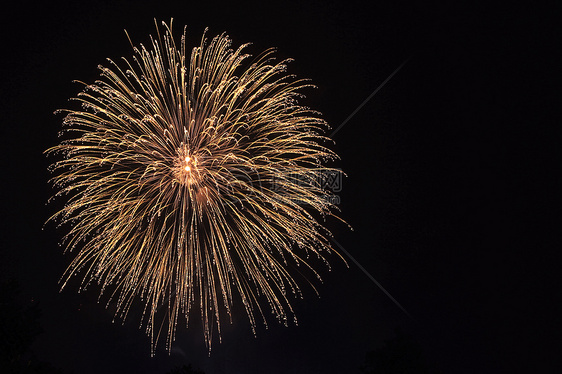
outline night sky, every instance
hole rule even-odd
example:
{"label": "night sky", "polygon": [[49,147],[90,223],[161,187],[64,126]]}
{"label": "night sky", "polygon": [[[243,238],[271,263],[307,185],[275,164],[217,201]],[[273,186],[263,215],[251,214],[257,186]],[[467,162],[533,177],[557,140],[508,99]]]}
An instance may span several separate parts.
{"label": "night sky", "polygon": [[[554,13],[546,9],[461,6],[445,7],[379,2],[263,2],[245,5],[239,2],[197,2],[185,1],[132,2],[18,2],[2,16],[2,218],[0,241],[2,279],[15,279],[20,285],[17,304],[38,306],[42,331],[30,346],[37,358],[67,373],[166,373],[174,367],[191,364],[208,374],[247,373],[359,373],[367,352],[377,350],[401,332],[421,347],[424,359],[443,373],[557,372],[560,368],[561,330],[553,324],[559,317],[557,275],[559,271],[558,210],[553,200],[560,190],[560,121],[550,114],[560,103],[560,33],[554,30]],[[345,171],[340,198],[341,215],[355,230],[331,219],[327,223],[339,244],[407,310],[411,319],[349,258],[349,269],[335,256],[330,257],[332,272],[317,264],[325,282],[318,284],[320,299],[303,283],[305,298],[293,302],[300,325],[280,326],[272,318],[269,329],[258,326],[255,338],[242,310],[235,308],[233,325],[225,326],[220,344],[216,338],[209,358],[198,319],[187,329],[180,327],[170,356],[161,343],[152,359],[149,339],[138,327],[140,310],[133,310],[125,323],[111,323],[115,306],[97,302],[98,290],[94,287],[78,295],[79,278],[60,294],[58,280],[71,259],[57,244],[66,230],[43,224],[61,203],[44,205],[52,193],[44,150],[56,144],[63,116],[52,115],[56,109],[74,107],[67,100],[82,88],[71,80],[92,82],[99,77],[98,64],[132,54],[124,28],[135,42],[146,42],[155,29],[153,20],[168,21],[173,17],[177,37],[186,24],[190,48],[197,44],[206,26],[211,37],[226,31],[236,46],[250,41],[253,55],[275,46],[280,58],[294,58],[288,71],[309,79],[318,87],[305,92],[304,104],[318,110],[335,129],[402,63],[407,62],[333,137],[341,160],[332,165]]]}

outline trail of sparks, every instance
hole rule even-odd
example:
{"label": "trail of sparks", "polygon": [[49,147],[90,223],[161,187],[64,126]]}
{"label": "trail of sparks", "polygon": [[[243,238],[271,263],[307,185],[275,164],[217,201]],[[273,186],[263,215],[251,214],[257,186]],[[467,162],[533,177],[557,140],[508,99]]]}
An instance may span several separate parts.
{"label": "trail of sparks", "polygon": [[[324,174],[334,170],[323,165],[338,156],[321,144],[329,139],[321,134],[328,128],[317,113],[298,105],[299,91],[310,84],[286,74],[287,61],[276,62],[271,49],[250,62],[244,45],[232,51],[230,40],[224,33],[207,42],[204,35],[200,45],[187,55],[185,29],[178,48],[172,36],[171,23],[151,41],[151,48],[135,47],[133,62],[123,58],[121,65],[109,60],[109,67],[100,66],[101,79],[85,87],[75,100],[82,104],[82,110],[64,110],[63,131],[65,138],[47,154],[61,153],[64,157],[51,165],[58,196],[68,195],[65,206],[51,218],[71,227],[63,241],[67,250],[78,252],[61,280],[63,289],[70,278],[83,272],[82,290],[93,282],[100,284],[101,294],[109,293],[108,303],[116,302],[118,317],[125,319],[133,302],[140,298],[145,304],[142,322],[151,338],[153,353],[162,328],[167,327],[167,349],[171,349],[180,316],[188,323],[192,308],[198,304],[204,328],[204,339],[210,350],[214,328],[220,334],[223,317],[232,320],[232,308],[237,299],[243,304],[253,331],[259,319],[266,325],[266,305],[283,324],[295,316],[288,296],[303,296],[289,269],[302,265],[319,278],[308,259],[312,255],[325,261],[324,254],[333,251],[329,242],[330,233],[314,216],[334,215],[335,207],[326,196],[332,194],[321,181]],[[158,326],[158,313],[164,313],[163,322]]]}

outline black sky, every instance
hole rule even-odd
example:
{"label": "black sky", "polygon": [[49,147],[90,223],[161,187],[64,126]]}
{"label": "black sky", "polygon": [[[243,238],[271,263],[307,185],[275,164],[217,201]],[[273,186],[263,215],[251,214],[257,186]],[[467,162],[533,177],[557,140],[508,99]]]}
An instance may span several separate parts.
{"label": "black sky", "polygon": [[[2,17],[2,182],[1,269],[3,276],[16,278],[22,285],[22,303],[40,303],[44,331],[32,346],[38,357],[70,373],[164,373],[176,365],[191,363],[209,373],[358,373],[366,352],[381,346],[397,327],[419,341],[427,357],[445,373],[537,372],[561,367],[557,351],[562,339],[553,322],[558,316],[556,276],[559,268],[555,196],[560,192],[559,122],[551,113],[560,105],[559,54],[560,33],[555,31],[553,10],[521,7],[477,7],[472,4],[445,7],[391,2],[298,2],[222,3],[181,1],[135,2],[19,2]],[[124,325],[111,323],[112,311],[97,303],[96,289],[77,295],[75,286],[59,294],[57,281],[71,259],[56,244],[65,231],[41,225],[57,206],[44,206],[51,193],[44,150],[56,144],[62,118],[51,113],[70,104],[66,101],[81,88],[71,80],[93,82],[104,59],[132,55],[124,28],[135,42],[145,42],[154,29],[154,19],[167,21],[173,16],[177,34],[187,24],[190,46],[197,44],[206,26],[211,36],[226,31],[237,45],[251,41],[253,54],[275,46],[281,58],[295,58],[288,71],[311,79],[318,88],[307,92],[306,104],[320,111],[335,129],[404,61],[408,62],[334,137],[339,166],[348,174],[340,194],[342,215],[354,228],[354,232],[335,221],[328,223],[338,242],[414,316],[408,318],[351,260],[349,270],[333,257],[333,272],[324,271],[318,299],[310,289],[303,301],[294,301],[300,326],[259,328],[255,339],[243,315],[223,332],[223,343],[216,341],[209,358],[197,321],[187,330],[180,328],[171,357],[160,347],[155,358],[149,358],[149,339],[139,329],[135,312]]]}

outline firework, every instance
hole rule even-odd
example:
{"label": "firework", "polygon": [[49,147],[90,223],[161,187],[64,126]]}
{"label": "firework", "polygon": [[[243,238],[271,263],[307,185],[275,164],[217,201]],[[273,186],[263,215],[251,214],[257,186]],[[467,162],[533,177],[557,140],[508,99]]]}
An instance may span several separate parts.
{"label": "firework", "polygon": [[172,37],[171,22],[151,40],[151,48],[135,47],[133,61],[125,59],[119,64],[109,60],[109,67],[100,66],[101,78],[93,84],[87,84],[74,100],[81,103],[81,110],[65,110],[61,144],[47,150],[47,154],[62,153],[61,157],[50,166],[54,174],[52,182],[58,190],[55,196],[65,196],[66,205],[51,218],[71,227],[63,240],[66,250],[77,253],[61,279],[63,289],[72,276],[83,273],[82,290],[92,283],[100,284],[100,295],[109,294],[108,303],[116,302],[116,315],[124,320],[134,301],[140,299],[145,307],[141,321],[151,338],[153,352],[162,328],[167,329],[167,349],[173,341],[178,320],[187,322],[197,306],[201,315],[205,341],[210,351],[213,331],[220,333],[222,320],[231,320],[233,306],[239,301],[245,309],[253,331],[260,320],[267,325],[265,314],[269,310],[283,323],[295,318],[289,298],[303,297],[293,274],[302,268],[319,278],[308,257],[324,258],[332,249],[328,239],[331,234],[318,220],[328,215],[336,216],[323,177],[334,170],[324,165],[338,156],[323,144],[329,139],[322,135],[327,126],[317,113],[299,105],[300,90],[310,84],[286,74],[287,60],[276,62],[271,49],[253,59],[245,53],[246,44],[233,51],[230,39],[224,34],[207,41],[204,35],[199,46],[187,53],[185,28],[179,46]]}

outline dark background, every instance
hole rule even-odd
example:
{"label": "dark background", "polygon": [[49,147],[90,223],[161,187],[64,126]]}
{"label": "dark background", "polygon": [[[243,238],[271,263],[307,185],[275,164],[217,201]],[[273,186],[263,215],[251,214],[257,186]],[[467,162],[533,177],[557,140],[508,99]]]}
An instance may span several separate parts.
{"label": "dark background", "polygon": [[[557,217],[561,214],[554,202],[560,190],[559,119],[552,112],[560,103],[560,34],[555,28],[555,9],[509,5],[505,7],[466,5],[443,6],[394,2],[262,2],[253,4],[179,1],[137,2],[42,2],[37,4],[21,1],[2,15],[1,173],[2,177],[1,278],[14,279],[21,284],[16,303],[25,309],[34,305],[41,310],[41,332],[30,347],[36,358],[69,373],[165,373],[173,367],[190,363],[209,373],[359,373],[367,352],[382,348],[385,340],[396,340],[397,328],[422,348],[424,360],[445,373],[556,372],[560,367],[561,334],[555,323],[560,313],[557,274],[560,270]],[[71,259],[56,245],[65,231],[43,223],[58,205],[44,206],[52,191],[43,150],[56,144],[62,118],[51,113],[71,105],[66,101],[81,89],[72,79],[91,82],[98,77],[97,65],[132,53],[124,28],[137,44],[154,32],[154,19],[167,21],[173,16],[177,36],[187,24],[189,46],[197,45],[206,26],[211,37],[226,30],[236,46],[251,41],[253,54],[275,46],[280,58],[295,58],[288,71],[311,79],[319,89],[308,91],[304,103],[320,111],[335,129],[402,63],[411,59],[334,137],[341,161],[335,164],[348,174],[340,194],[342,215],[354,228],[353,232],[334,220],[327,222],[339,243],[404,306],[414,319],[402,312],[350,259],[348,269],[333,256],[333,272],[321,268],[320,299],[305,287],[305,300],[293,302],[300,325],[259,327],[255,339],[242,313],[223,333],[220,345],[216,340],[209,358],[198,321],[187,330],[180,327],[170,356],[161,344],[151,359],[149,340],[138,327],[138,318],[112,324],[112,307],[106,310],[95,289],[78,295],[72,287],[59,294],[58,279]]]}

